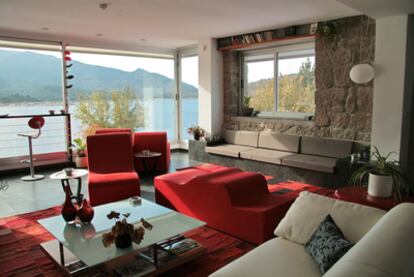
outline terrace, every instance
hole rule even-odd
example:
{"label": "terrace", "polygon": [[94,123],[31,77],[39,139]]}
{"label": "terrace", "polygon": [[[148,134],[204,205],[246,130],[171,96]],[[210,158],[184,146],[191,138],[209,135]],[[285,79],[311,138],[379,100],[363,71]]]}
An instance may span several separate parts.
{"label": "terrace", "polygon": [[[413,205],[401,202],[414,202],[414,101],[413,56],[414,4],[404,0],[353,0],[231,1],[135,1],[91,2],[78,0],[57,3],[53,0],[25,1],[6,0],[0,3],[0,201],[0,276],[34,275],[127,276],[126,271],[131,270],[141,276],[320,276],[327,271],[327,276],[379,276],[386,270],[397,276],[405,276],[414,270],[411,258],[414,245],[407,242],[414,227],[407,219],[414,215]],[[326,245],[313,239],[319,229],[333,223],[349,245],[329,266],[317,258]],[[118,208],[128,215],[137,232],[128,236],[133,245],[122,249],[107,239],[112,227],[103,212]],[[30,246],[22,256],[42,258],[21,261],[12,249],[18,249],[24,239]],[[394,253],[397,249],[405,254],[400,261],[390,254],[385,254],[374,261],[368,258],[374,253]],[[172,250],[178,243],[191,245],[178,254]],[[355,262],[362,260],[368,266],[362,270]],[[75,210],[75,219],[68,220],[71,209]],[[377,249],[379,237],[386,250]],[[90,221],[84,214],[95,210]],[[293,231],[304,230],[303,237]]]}

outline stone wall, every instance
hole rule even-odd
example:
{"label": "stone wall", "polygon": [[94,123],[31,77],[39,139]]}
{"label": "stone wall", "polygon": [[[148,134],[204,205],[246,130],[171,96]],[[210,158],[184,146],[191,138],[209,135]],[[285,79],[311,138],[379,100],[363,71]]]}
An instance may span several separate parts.
{"label": "stone wall", "polygon": [[313,121],[280,119],[266,119],[254,117],[239,117],[240,103],[240,53],[236,51],[227,51],[223,52],[224,62],[224,128],[233,129],[258,130],[272,130],[277,132],[301,135],[340,138],[369,142],[371,130],[373,90],[373,82],[363,85],[356,85],[349,79],[349,72],[352,66],[359,63],[361,55],[361,63],[373,63],[375,51],[375,21],[365,16],[355,16],[332,21],[337,26],[337,34],[332,38],[317,36],[315,41],[316,53],[316,68],[315,117]]}

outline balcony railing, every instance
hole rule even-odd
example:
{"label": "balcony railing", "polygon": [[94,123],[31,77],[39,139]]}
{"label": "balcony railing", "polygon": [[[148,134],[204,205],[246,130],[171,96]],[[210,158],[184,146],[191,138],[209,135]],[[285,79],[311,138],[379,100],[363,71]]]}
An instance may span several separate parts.
{"label": "balcony railing", "polygon": [[[71,161],[70,141],[71,143],[70,114],[62,114],[48,115],[42,115],[45,119],[45,124],[41,130],[41,134],[39,138],[33,140],[33,152],[36,159],[34,165],[39,165],[61,161]],[[29,151],[27,138],[18,136],[19,133],[34,134],[38,131],[31,129],[28,125],[28,120],[35,115],[21,115],[19,116],[9,116],[0,118],[0,170],[7,170],[27,167],[27,165],[19,163],[21,159],[27,158]]]}

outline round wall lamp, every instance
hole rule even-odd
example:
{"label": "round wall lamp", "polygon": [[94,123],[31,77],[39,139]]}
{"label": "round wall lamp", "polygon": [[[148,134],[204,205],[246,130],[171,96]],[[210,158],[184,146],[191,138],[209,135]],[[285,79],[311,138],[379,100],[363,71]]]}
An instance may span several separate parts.
{"label": "round wall lamp", "polygon": [[375,74],[375,72],[373,68],[370,64],[357,64],[351,68],[349,75],[351,80],[355,83],[358,84],[362,84],[366,83],[370,81],[374,78]]}

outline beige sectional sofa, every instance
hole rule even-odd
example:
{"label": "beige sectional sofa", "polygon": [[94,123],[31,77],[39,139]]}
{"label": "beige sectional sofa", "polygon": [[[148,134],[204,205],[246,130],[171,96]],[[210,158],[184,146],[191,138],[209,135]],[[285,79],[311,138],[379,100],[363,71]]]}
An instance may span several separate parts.
{"label": "beige sectional sofa", "polygon": [[413,261],[414,249],[414,241],[412,237],[414,230],[414,204],[410,203],[400,204],[388,212],[370,207],[334,199],[308,192],[302,192],[293,204],[285,216],[276,228],[275,233],[277,237],[266,242],[211,275],[213,277],[251,277],[259,276],[263,277],[272,276],[300,277],[322,276],[321,272],[312,258],[305,250],[304,246],[325,216],[330,214],[347,239],[356,244],[329,269],[324,276],[347,277],[353,276],[366,277],[414,276],[414,265]]}
{"label": "beige sectional sofa", "polygon": [[223,133],[227,144],[205,147],[207,153],[264,162],[274,164],[287,166],[316,171],[327,173],[335,173],[336,165],[337,161],[350,155],[352,150],[353,142],[345,140],[290,135],[264,131],[260,132],[256,131],[231,130],[227,130]]}

